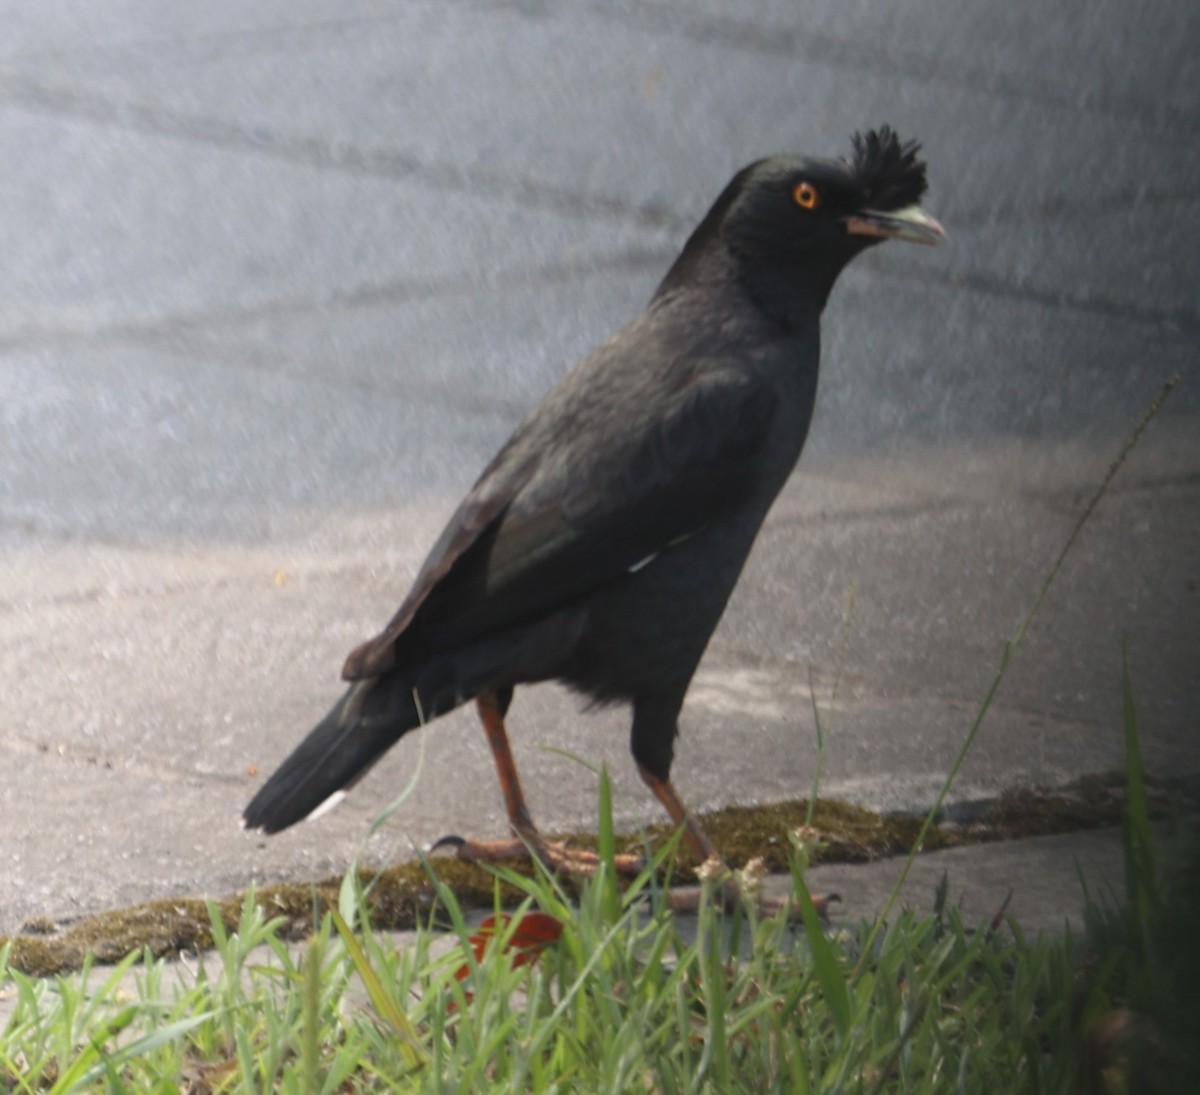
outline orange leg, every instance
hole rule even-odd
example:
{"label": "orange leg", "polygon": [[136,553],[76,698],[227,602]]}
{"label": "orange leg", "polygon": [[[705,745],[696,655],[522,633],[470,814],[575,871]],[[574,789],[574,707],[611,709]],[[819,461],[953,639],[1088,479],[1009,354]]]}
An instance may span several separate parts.
{"label": "orange leg", "polygon": [[666,809],[675,826],[684,828],[684,836],[701,862],[711,859],[721,859],[719,853],[699,823],[690,813],[670,781],[658,778],[640,764],[637,768],[642,779]]}
{"label": "orange leg", "polygon": [[[639,773],[642,779],[666,809],[674,824],[683,828],[685,838],[701,862],[715,861],[721,868],[725,867],[722,857],[699,823],[688,810],[670,780],[661,779],[639,764]],[[759,908],[765,915],[772,915],[786,909],[790,918],[799,918],[799,907],[788,898],[759,898]],[[740,888],[732,872],[725,868],[725,878],[721,885],[723,897],[727,906],[733,906],[741,897]],[[669,898],[670,907],[677,911],[693,911],[698,905],[699,893],[673,893]],[[838,894],[812,895],[813,902],[821,916],[825,916],[830,902],[838,899]]]}
{"label": "orange leg", "polygon": [[[505,841],[466,840],[455,837],[442,838],[435,847],[452,843],[457,849],[458,858],[473,861],[492,861],[535,856],[553,870],[589,874],[594,872],[600,860],[594,853],[571,849],[545,839],[535,825],[525,799],[506,731],[503,712],[498,697],[492,693],[484,693],[476,699],[477,710],[492,752],[510,825],[517,839]],[[623,874],[638,874],[644,862],[637,855],[616,855],[616,868]]]}
{"label": "orange leg", "polygon": [[[506,731],[503,709],[499,697],[492,693],[484,693],[476,699],[477,709],[493,755],[509,821],[516,839],[504,841],[467,840],[459,837],[445,837],[433,846],[454,845],[459,859],[485,862],[536,857],[552,870],[581,874],[593,874],[600,861],[594,853],[568,848],[545,839],[535,825],[526,802]],[[661,779],[639,764],[639,775],[665,809],[675,825],[683,828],[685,838],[701,862],[714,860],[723,866],[722,857],[699,823],[689,811],[669,779]],[[788,899],[764,899],[758,902],[763,913],[770,914],[786,909],[790,916],[797,916],[799,909]],[[693,911],[698,903],[698,893],[673,893],[670,898],[670,906],[679,911]],[[623,874],[637,874],[644,866],[643,859],[634,855],[617,855],[616,866]],[[733,873],[729,872],[721,887],[727,904],[733,906],[740,898],[740,889]],[[836,895],[813,895],[813,901],[821,915]]]}
{"label": "orange leg", "polygon": [[526,802],[507,735],[504,719],[496,695],[485,693],[476,700],[477,710],[492,752],[510,824],[517,834],[537,832]]}

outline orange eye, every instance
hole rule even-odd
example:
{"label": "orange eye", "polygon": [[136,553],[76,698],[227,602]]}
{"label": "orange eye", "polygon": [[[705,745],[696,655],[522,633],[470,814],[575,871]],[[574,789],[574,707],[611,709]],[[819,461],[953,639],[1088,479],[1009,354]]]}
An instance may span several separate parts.
{"label": "orange eye", "polygon": [[793,198],[797,205],[806,210],[814,210],[819,206],[821,199],[818,190],[810,183],[806,181],[798,184],[793,191]]}

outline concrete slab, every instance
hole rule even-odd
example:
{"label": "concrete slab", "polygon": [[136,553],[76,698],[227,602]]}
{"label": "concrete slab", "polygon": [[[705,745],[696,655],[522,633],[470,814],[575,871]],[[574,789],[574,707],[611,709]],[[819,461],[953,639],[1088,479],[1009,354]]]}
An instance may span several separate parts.
{"label": "concrete slab", "polygon": [[[816,760],[810,681],[832,724],[822,790],[886,808],[917,807],[932,797],[1012,633],[1087,498],[1166,375],[1184,379],[1081,539],[1001,693],[956,794],[977,798],[1017,781],[1062,779],[1120,764],[1119,651],[1127,641],[1151,768],[1174,774],[1199,772],[1200,411],[1194,290],[1200,228],[1194,4],[1008,5],[742,4],[648,0],[548,8],[500,1],[182,6],[101,0],[86,5],[44,4],[0,16],[0,490],[0,670],[8,712],[0,723],[0,934],[36,914],[59,918],[163,894],[236,891],[250,881],[336,872],[419,763],[421,739],[406,739],[335,815],[270,841],[239,834],[235,818],[256,785],[334,698],[343,654],[387,619],[458,497],[526,409],[577,357],[636,313],[687,232],[737,165],[778,148],[837,154],[853,129],[887,121],[926,142],[934,208],[952,232],[940,250],[880,248],[846,274],[826,314],[823,389],[808,453],[773,515],[689,700],[676,774],[697,808],[807,794]],[[517,698],[516,744],[539,818],[548,829],[593,823],[595,779],[542,743],[611,766],[623,824],[659,819],[629,764],[621,712],[582,716],[564,693],[547,687]],[[501,833],[504,824],[484,743],[466,714],[426,735],[421,781],[365,856],[382,861],[447,831]],[[849,590],[856,590],[847,643],[841,639]]]}

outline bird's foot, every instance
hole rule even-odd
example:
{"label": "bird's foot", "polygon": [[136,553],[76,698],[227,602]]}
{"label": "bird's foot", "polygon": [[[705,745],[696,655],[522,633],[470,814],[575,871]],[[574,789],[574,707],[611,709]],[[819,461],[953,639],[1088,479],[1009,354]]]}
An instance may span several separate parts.
{"label": "bird's foot", "polygon": [[[570,848],[561,843],[546,840],[538,831],[534,830],[514,839],[488,841],[467,839],[457,836],[443,837],[430,847],[430,851],[448,847],[453,847],[457,858],[464,861],[485,863],[505,861],[537,859],[549,869],[557,873],[580,876],[595,875],[601,861],[597,854],[586,850]],[[646,865],[639,855],[621,853],[614,856],[616,870],[623,876],[636,876]]]}

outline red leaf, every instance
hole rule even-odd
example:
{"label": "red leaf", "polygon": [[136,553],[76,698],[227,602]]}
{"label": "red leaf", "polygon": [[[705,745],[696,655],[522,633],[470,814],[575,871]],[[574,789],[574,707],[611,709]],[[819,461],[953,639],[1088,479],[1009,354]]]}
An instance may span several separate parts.
{"label": "red leaf", "polygon": [[[544,913],[531,912],[524,915],[513,930],[505,948],[506,952],[514,952],[513,967],[520,967],[535,961],[549,945],[558,941],[562,934],[563,924],[556,918]],[[488,942],[497,934],[507,928],[510,918],[502,914],[499,920],[493,916],[487,918],[469,940],[477,962],[482,962]],[[465,963],[455,972],[456,979],[463,980],[470,973],[470,963]]]}

